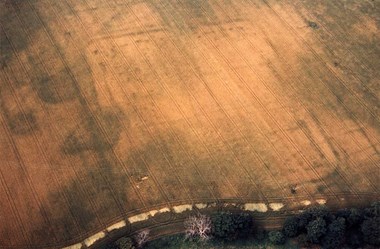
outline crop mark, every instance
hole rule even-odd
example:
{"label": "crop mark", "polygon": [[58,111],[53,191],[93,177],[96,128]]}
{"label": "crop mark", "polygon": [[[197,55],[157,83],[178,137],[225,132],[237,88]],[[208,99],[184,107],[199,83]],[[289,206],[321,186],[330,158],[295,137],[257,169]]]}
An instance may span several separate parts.
{"label": "crop mark", "polygon": [[37,121],[35,115],[33,111],[30,110],[25,113],[17,113],[8,117],[7,118],[8,124],[13,134],[20,135],[24,135],[29,134],[34,131],[38,129],[38,126]]}
{"label": "crop mark", "polygon": [[[106,151],[112,149],[118,142],[122,131],[121,122],[118,117],[123,116],[120,110],[118,115],[106,109],[101,111],[97,111],[94,116],[90,116],[90,115],[82,117],[82,119],[77,125],[67,136],[62,146],[64,153],[71,154],[77,154],[88,150],[97,151]],[[98,120],[99,124],[104,130],[104,132],[100,132],[100,130],[94,128],[95,119]]]}
{"label": "crop mark", "polygon": [[306,22],[308,26],[309,27],[315,30],[319,29],[319,26],[316,22],[308,20]]}
{"label": "crop mark", "polygon": [[68,101],[74,100],[77,96],[75,89],[73,85],[74,83],[71,79],[67,77],[68,73],[64,69],[56,75],[52,77],[45,74],[38,74],[37,78],[32,81],[33,87],[37,94],[40,99],[45,102],[51,104],[57,104],[62,103]]}

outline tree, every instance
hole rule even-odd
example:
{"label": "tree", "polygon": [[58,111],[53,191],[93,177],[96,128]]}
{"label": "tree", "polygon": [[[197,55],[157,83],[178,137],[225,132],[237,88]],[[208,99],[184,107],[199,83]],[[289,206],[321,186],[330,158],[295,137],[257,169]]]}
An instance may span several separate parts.
{"label": "tree", "polygon": [[326,234],[327,230],[326,225],[327,225],[325,220],[322,218],[320,217],[312,221],[306,226],[307,232],[307,237],[310,242],[315,243],[319,243],[321,238]]}
{"label": "tree", "polygon": [[285,243],[286,239],[284,235],[281,231],[270,231],[268,235],[269,236],[269,240],[275,245],[281,245]]}
{"label": "tree", "polygon": [[293,216],[286,218],[286,219],[283,226],[283,232],[285,236],[291,238],[297,236],[299,232],[299,226],[298,228],[299,222],[299,218],[295,216]]}
{"label": "tree", "polygon": [[350,213],[346,220],[347,220],[347,223],[348,227],[355,227],[360,226],[360,225],[364,220],[364,212],[361,210],[355,208],[351,208],[353,209],[350,209]]}
{"label": "tree", "polygon": [[339,217],[330,224],[328,226],[327,233],[325,237],[323,239],[323,248],[327,249],[331,249],[338,248],[342,245],[345,237],[346,227],[346,221],[343,217]]}
{"label": "tree", "polygon": [[186,238],[193,238],[198,237],[202,240],[208,240],[210,237],[212,226],[211,218],[205,215],[199,214],[195,216],[191,216],[187,219],[186,219],[184,223],[185,227],[185,232]]}
{"label": "tree", "polygon": [[370,207],[365,209],[365,215],[367,218],[380,217],[380,201],[372,203]]}
{"label": "tree", "polygon": [[363,234],[364,241],[371,245],[378,246],[380,246],[380,217],[375,217],[373,218],[367,219],[363,222],[361,226],[361,230]]}
{"label": "tree", "polygon": [[350,229],[347,233],[346,240],[347,244],[353,248],[357,248],[362,246],[363,244],[363,234],[360,229],[360,226],[358,230],[358,228]]}
{"label": "tree", "polygon": [[140,248],[147,242],[149,237],[150,231],[149,229],[145,229],[141,231],[134,236],[134,240],[137,247]]}
{"label": "tree", "polygon": [[104,249],[119,249],[119,247],[115,244],[117,243],[111,242],[109,243],[107,243],[104,247]]}
{"label": "tree", "polygon": [[233,214],[229,212],[221,212],[216,215],[212,218],[212,222],[213,228],[212,230],[215,237],[225,240],[230,240],[230,241],[245,237],[251,233],[253,225],[253,221],[251,216],[247,213]]}

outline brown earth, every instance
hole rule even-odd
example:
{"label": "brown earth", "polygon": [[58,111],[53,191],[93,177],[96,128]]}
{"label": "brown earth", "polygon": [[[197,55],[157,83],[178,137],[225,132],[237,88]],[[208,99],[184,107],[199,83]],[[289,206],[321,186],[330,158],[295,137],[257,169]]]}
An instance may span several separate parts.
{"label": "brown earth", "polygon": [[[335,200],[348,196],[363,204],[380,198],[380,41],[380,2],[356,0],[343,1],[275,0],[183,0],[76,0],[0,0],[0,214],[0,248],[57,248],[78,242],[129,214],[175,203],[191,203],[229,199],[267,202],[324,198]],[[296,195],[290,192],[292,186],[297,186]]]}

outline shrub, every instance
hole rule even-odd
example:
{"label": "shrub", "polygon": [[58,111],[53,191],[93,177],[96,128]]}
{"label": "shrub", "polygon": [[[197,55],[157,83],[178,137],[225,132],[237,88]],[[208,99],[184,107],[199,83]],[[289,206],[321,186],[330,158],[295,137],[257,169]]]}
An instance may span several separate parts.
{"label": "shrub", "polygon": [[272,231],[268,234],[270,242],[274,244],[275,245],[280,245],[284,244],[286,240],[284,234],[280,231]]}
{"label": "shrub", "polygon": [[118,246],[119,249],[130,249],[134,248],[132,239],[128,237],[123,237],[121,238],[114,243]]}
{"label": "shrub", "polygon": [[286,218],[286,219],[283,226],[283,232],[285,236],[291,238],[297,236],[299,232],[299,221],[300,221],[298,217],[294,216]]}
{"label": "shrub", "polygon": [[247,237],[251,233],[253,225],[253,221],[250,215],[245,213],[237,214],[233,214],[229,212],[222,212],[215,215],[212,219],[213,230],[213,235],[218,238],[225,240],[231,240],[229,241],[235,240],[239,238]]}
{"label": "shrub", "polygon": [[364,218],[364,213],[363,211],[358,209],[352,208],[351,210],[350,208],[350,213],[347,219],[346,218],[348,227],[353,227],[358,226],[363,222],[365,217]]}
{"label": "shrub", "polygon": [[115,244],[117,243],[112,242],[107,244],[102,248],[107,249],[119,249],[119,247]]}
{"label": "shrub", "polygon": [[149,238],[150,231],[149,229],[145,229],[137,233],[134,237],[134,241],[137,248],[141,248],[145,245]]}
{"label": "shrub", "polygon": [[267,233],[264,229],[260,228],[256,229],[255,228],[254,234],[254,238],[258,241],[262,241],[266,239]]}
{"label": "shrub", "polygon": [[361,226],[361,230],[363,234],[364,241],[371,245],[378,246],[380,246],[380,217],[373,217],[375,218],[371,218],[364,221]]}
{"label": "shrub", "polygon": [[306,228],[307,230],[307,237],[310,242],[315,243],[319,243],[321,238],[326,234],[327,230],[326,225],[326,221],[322,218],[320,217],[312,221],[308,224]]}
{"label": "shrub", "polygon": [[308,239],[306,234],[300,234],[296,239],[300,247],[301,246],[303,248],[310,248],[311,246],[311,244]]}

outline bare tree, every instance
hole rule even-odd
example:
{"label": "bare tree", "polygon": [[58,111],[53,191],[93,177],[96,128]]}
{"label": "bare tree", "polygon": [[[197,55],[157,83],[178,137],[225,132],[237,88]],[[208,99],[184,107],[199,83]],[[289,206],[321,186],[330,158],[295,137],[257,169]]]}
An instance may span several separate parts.
{"label": "bare tree", "polygon": [[147,242],[149,237],[150,231],[149,229],[145,229],[141,231],[134,236],[134,240],[136,244],[137,247],[140,248]]}
{"label": "bare tree", "polygon": [[196,214],[198,215],[188,217],[184,222],[186,238],[194,238],[198,236],[202,240],[207,240],[210,238],[211,228],[211,218],[205,215],[200,214]]}

